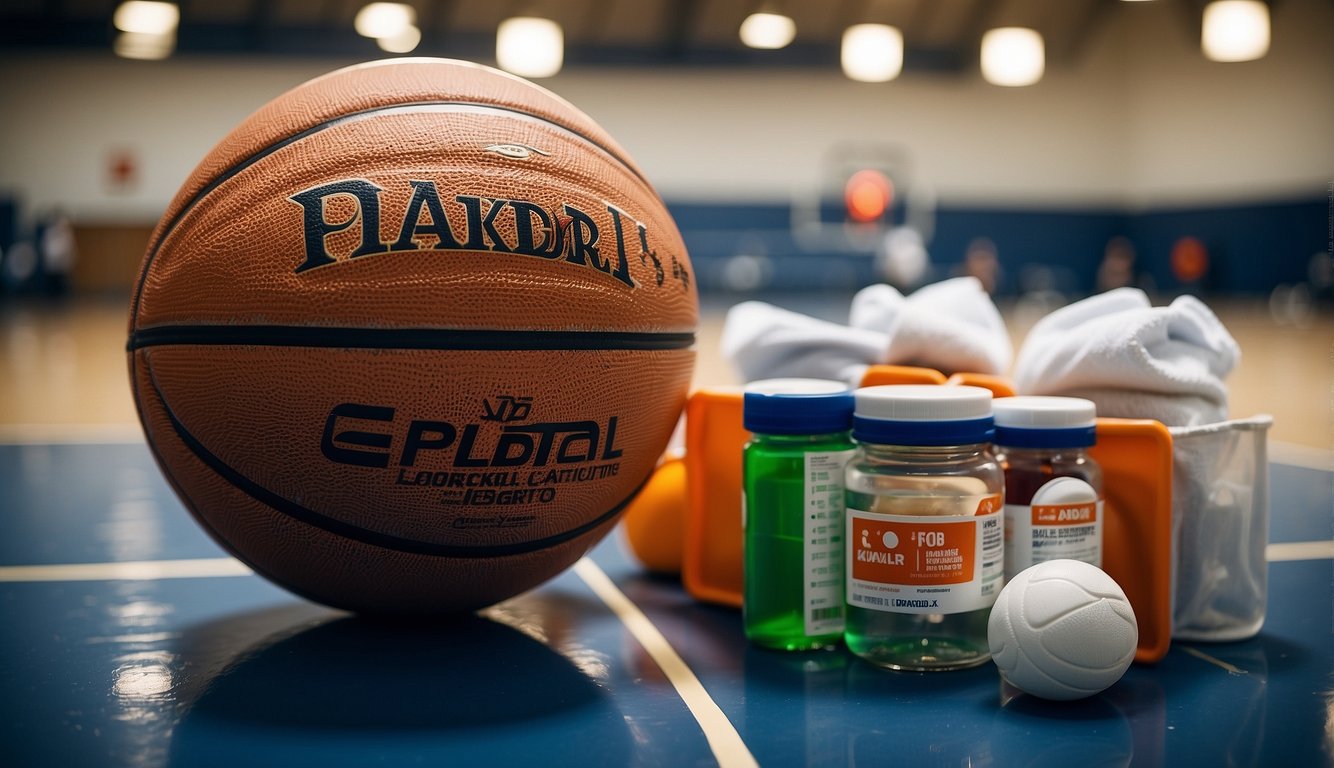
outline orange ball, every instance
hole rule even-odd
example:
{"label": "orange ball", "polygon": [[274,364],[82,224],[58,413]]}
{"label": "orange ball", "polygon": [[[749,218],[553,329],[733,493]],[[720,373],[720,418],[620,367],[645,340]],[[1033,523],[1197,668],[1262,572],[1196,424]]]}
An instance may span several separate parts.
{"label": "orange ball", "polygon": [[626,510],[624,518],[624,532],[632,553],[647,570],[656,573],[676,575],[682,571],[688,499],[687,500],[685,462],[681,459],[669,459],[659,466],[644,488]]}

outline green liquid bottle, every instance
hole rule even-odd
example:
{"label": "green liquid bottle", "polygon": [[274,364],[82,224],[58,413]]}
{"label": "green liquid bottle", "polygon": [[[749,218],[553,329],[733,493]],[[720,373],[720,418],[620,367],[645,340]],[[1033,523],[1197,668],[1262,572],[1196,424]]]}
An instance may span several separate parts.
{"label": "green liquid bottle", "polygon": [[744,398],[744,426],[754,434],[743,457],[744,517],[744,623],[747,637],[758,646],[784,650],[807,650],[838,645],[843,633],[843,517],[844,467],[855,451],[849,435],[853,402],[851,393],[841,383],[808,379],[773,379],[748,385]]}

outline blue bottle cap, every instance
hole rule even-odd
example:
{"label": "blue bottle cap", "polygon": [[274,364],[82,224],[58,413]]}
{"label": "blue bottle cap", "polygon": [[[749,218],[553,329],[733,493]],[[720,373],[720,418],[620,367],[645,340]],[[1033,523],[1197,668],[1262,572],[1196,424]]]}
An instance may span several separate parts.
{"label": "blue bottle cap", "polygon": [[743,426],[753,433],[783,435],[828,434],[848,431],[851,427],[854,399],[848,387],[840,382],[816,379],[787,378],[755,381],[745,387],[743,399]]}

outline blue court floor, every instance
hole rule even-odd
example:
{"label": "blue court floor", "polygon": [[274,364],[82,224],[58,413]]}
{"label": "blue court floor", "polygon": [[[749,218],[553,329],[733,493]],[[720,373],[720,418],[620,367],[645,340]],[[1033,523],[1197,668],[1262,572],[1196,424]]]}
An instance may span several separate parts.
{"label": "blue court floor", "polygon": [[905,766],[1305,766],[1334,764],[1334,476],[1328,469],[1273,464],[1271,543],[1269,618],[1258,638],[1231,644],[1176,643],[1161,664],[1133,667],[1115,687],[1086,701],[1054,705],[1020,696],[1004,703],[995,667],[926,675],[883,672],[840,652],[782,654],[751,649],[743,639],[739,612],[695,603],[676,584],[641,574],[615,533],[572,570],[529,593],[467,619],[427,626],[374,623],[311,604],[278,589],[230,559],[197,527],[166,485],[141,441],[0,443],[0,766],[366,766],[370,765],[677,766],[714,765]]}

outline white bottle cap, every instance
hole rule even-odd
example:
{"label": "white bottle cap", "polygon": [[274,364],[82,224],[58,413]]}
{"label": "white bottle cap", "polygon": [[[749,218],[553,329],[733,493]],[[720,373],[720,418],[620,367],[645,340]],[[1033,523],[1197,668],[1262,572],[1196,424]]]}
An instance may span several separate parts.
{"label": "white bottle cap", "polygon": [[1089,447],[1096,443],[1096,410],[1094,402],[1078,398],[1041,396],[1020,396],[996,399],[993,404],[995,415],[995,444],[1015,448],[1055,449]]}
{"label": "white bottle cap", "polygon": [[920,446],[956,446],[990,442],[994,434],[991,410],[992,393],[984,388],[964,386],[914,385],[887,385],[859,389],[854,393],[856,401],[853,424],[853,436],[858,442],[891,445]]}
{"label": "white bottle cap", "polygon": [[991,417],[992,392],[984,388],[969,386],[909,385],[884,385],[858,389],[855,393],[856,401],[855,415],[861,418],[900,421],[946,421],[979,419]]}
{"label": "white bottle cap", "polygon": [[1016,396],[993,400],[992,406],[997,427],[1010,427],[1052,429],[1095,426],[1096,421],[1096,407],[1092,401],[1080,398],[1045,396]]}

